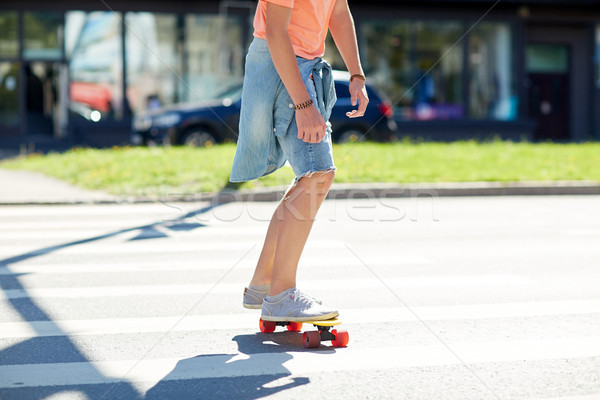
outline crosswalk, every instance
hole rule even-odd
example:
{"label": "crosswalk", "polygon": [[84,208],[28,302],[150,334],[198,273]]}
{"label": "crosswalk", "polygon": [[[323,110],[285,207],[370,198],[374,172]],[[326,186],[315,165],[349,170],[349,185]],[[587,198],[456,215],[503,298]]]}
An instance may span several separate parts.
{"label": "crosswalk", "polygon": [[[281,398],[548,399],[600,399],[600,292],[597,286],[599,251],[579,266],[537,265],[531,254],[523,254],[522,265],[506,265],[501,257],[491,261],[489,248],[473,249],[473,258],[482,260],[467,266],[456,253],[455,234],[469,234],[458,225],[443,225],[444,206],[439,224],[370,226],[348,227],[357,221],[318,220],[301,262],[299,280],[303,289],[340,309],[343,327],[351,333],[348,348],[334,348],[325,343],[315,351],[302,348],[299,333],[280,331],[270,334],[258,333],[258,312],[240,308],[241,292],[256,262],[268,221],[240,212],[240,207],[255,207],[255,214],[267,215],[273,204],[231,204],[220,206],[220,219],[210,212],[194,215],[189,204],[176,208],[159,204],[88,206],[8,207],[0,208],[0,399],[92,399]],[[600,238],[591,233],[565,251],[575,251]],[[530,222],[523,232],[524,237],[535,237],[526,229],[540,229]],[[484,200],[474,200],[474,207],[490,207]],[[326,202],[322,214],[340,205]],[[231,221],[222,215],[239,215]]]}
{"label": "crosswalk", "polygon": [[[83,385],[117,381],[124,376],[136,384],[137,388],[149,390],[153,384],[168,376],[167,380],[200,379],[237,376],[274,375],[281,372],[282,367],[298,375],[323,372],[355,370],[386,369],[460,364],[465,362],[470,364],[505,361],[521,361],[525,359],[541,360],[546,359],[586,357],[589,353],[587,347],[598,345],[600,336],[595,337],[547,340],[523,340],[510,342],[494,342],[459,344],[453,345],[453,349],[461,355],[461,361],[457,360],[443,345],[425,345],[397,346],[386,348],[360,348],[340,353],[326,363],[315,363],[311,354],[304,352],[294,352],[293,357],[281,364],[271,362],[272,354],[262,353],[238,357],[231,363],[232,355],[216,355],[208,361],[198,357],[187,362],[187,368],[177,370],[171,374],[180,358],[172,358],[64,363],[53,364],[49,374],[47,365],[34,365],[4,366],[0,367],[0,387],[8,387],[17,380],[26,385],[35,386],[66,385],[73,384],[73,377],[77,376],[76,384]],[[229,362],[234,365],[221,368]],[[547,348],[556,349],[549,353]]]}

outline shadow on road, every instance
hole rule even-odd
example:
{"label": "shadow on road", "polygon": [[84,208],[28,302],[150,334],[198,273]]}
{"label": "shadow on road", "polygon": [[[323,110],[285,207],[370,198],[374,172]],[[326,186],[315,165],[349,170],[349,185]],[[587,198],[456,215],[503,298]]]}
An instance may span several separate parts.
{"label": "shadow on road", "polygon": [[[39,336],[19,342],[0,351],[0,366],[13,366],[29,364],[37,364],[39,374],[50,371],[54,363],[86,363],[85,373],[88,380],[107,383],[97,384],[29,387],[26,382],[14,382],[14,387],[0,388],[0,398],[4,400],[13,399],[25,399],[32,400],[43,399],[61,393],[71,392],[84,394],[91,399],[141,399],[141,395],[126,379],[116,383],[97,369],[71,339],[52,319],[34,299],[25,295],[15,299],[9,295],[7,300],[24,321],[31,322],[44,321],[47,328],[59,334],[48,337],[33,323],[29,325]],[[160,237],[158,228],[165,230],[190,230],[205,226],[198,223],[184,223],[186,219],[205,213],[225,203],[213,202],[208,206],[192,211],[173,219],[120,230],[101,235],[42,248],[0,260],[0,288],[5,291],[21,291],[26,294],[27,290],[18,279],[21,274],[10,272],[10,266],[36,257],[46,255],[60,250],[117,236],[127,232],[138,231],[139,235],[131,240],[150,239]],[[71,378],[76,381],[78,379],[74,376],[65,378],[66,383]]]}
{"label": "shadow on road", "polygon": [[[146,400],[171,400],[207,398],[214,399],[237,399],[248,400],[262,398],[286,390],[307,384],[311,381],[306,377],[294,377],[284,364],[294,357],[287,352],[301,350],[301,334],[296,332],[283,332],[275,334],[256,334],[235,336],[232,340],[238,343],[239,354],[221,354],[201,355],[179,361],[174,369],[147,393]],[[327,353],[332,352],[326,348]]]}
{"label": "shadow on road", "polygon": [[[184,223],[185,220],[207,212],[226,203],[214,203],[210,205],[194,211],[189,212],[174,219],[164,220],[150,224],[128,228],[88,238],[57,245],[46,247],[28,252],[23,254],[0,260],[0,267],[8,267],[13,264],[27,260],[36,257],[52,253],[59,250],[106,239],[130,232],[139,231],[139,236],[130,240],[151,239],[167,236],[157,229],[160,228],[175,231],[190,230],[205,226],[200,223]],[[161,233],[160,236],[157,232]]]}

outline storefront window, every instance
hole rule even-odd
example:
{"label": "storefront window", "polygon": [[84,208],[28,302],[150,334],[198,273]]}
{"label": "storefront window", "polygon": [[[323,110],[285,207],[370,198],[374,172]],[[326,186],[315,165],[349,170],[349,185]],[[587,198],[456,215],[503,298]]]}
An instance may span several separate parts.
{"label": "storefront window", "polygon": [[595,54],[594,59],[595,57],[594,63],[595,75],[596,87],[600,89],[600,25],[596,25],[595,44]]}
{"label": "storefront window", "polygon": [[569,50],[567,45],[559,44],[553,44],[537,43],[535,44],[528,44],[526,47],[526,70],[530,73],[567,73],[569,66]]}
{"label": "storefront window", "polygon": [[413,66],[410,61],[411,47],[410,21],[393,21],[385,22],[378,22],[366,23],[362,28],[364,40],[361,50],[366,61],[365,68],[370,81],[382,91],[395,103],[401,107],[411,107],[410,96],[407,92],[414,82],[411,78]]}
{"label": "storefront window", "polygon": [[418,120],[439,119],[454,119],[464,117],[463,98],[462,94],[463,46],[459,40],[462,34],[462,25],[457,22],[436,22],[429,21],[416,23],[416,44],[413,59],[414,85],[411,90],[414,118]]}
{"label": "storefront window", "polygon": [[0,12],[0,57],[18,57],[18,30],[17,28],[18,20],[16,12]]}
{"label": "storefront window", "polygon": [[124,109],[122,94],[123,76],[121,14],[113,12],[85,12],[73,11],[66,14],[65,40],[69,59],[70,87],[70,108],[72,112],[83,118],[97,122],[106,119],[114,119],[119,120],[123,117]]}
{"label": "storefront window", "polygon": [[51,12],[24,12],[24,58],[33,59],[58,59],[62,58],[63,28],[63,17],[61,13]]}
{"label": "storefront window", "polygon": [[177,89],[181,72],[178,61],[177,44],[177,17],[173,15],[141,12],[139,13],[126,13],[126,19],[127,95],[130,107],[134,113],[149,109],[178,102]]}
{"label": "storefront window", "polygon": [[399,109],[401,118],[405,120],[422,120],[463,118],[464,112],[462,90],[462,45],[458,40],[462,33],[462,26],[459,22],[405,21],[370,21],[361,26],[365,63],[370,80],[386,94]]}
{"label": "storefront window", "polygon": [[511,47],[512,40],[510,27],[506,24],[483,22],[474,27],[470,34],[469,51],[469,62],[470,70],[469,89],[470,99],[469,114],[472,119],[514,120],[517,116],[517,97],[515,93],[513,74],[513,63]]}
{"label": "storefront window", "polygon": [[181,88],[183,101],[191,101],[211,98],[231,86],[241,82],[243,72],[242,69],[245,51],[242,47],[242,24],[240,19],[234,17],[226,18],[214,15],[188,15],[185,20],[186,38],[185,48],[187,59],[185,84]]}
{"label": "storefront window", "polygon": [[10,126],[11,125],[18,125],[19,121],[19,67],[19,63],[0,62],[0,125]]}

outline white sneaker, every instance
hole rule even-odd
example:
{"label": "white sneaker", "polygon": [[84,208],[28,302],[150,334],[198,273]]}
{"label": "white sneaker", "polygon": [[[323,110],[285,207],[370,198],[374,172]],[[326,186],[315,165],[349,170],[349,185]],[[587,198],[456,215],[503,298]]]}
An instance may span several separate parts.
{"label": "white sneaker", "polygon": [[284,296],[280,300],[273,301],[271,296],[264,298],[262,306],[262,314],[261,318],[265,321],[293,321],[298,322],[316,320],[325,320],[334,318],[339,315],[338,311],[321,305],[315,302],[313,298],[304,294],[299,290],[295,288],[291,288],[286,291]]}
{"label": "white sneaker", "polygon": [[[250,309],[261,309],[263,301],[268,296],[269,286],[265,285],[265,287],[261,290],[256,290],[256,287],[249,286],[244,289],[243,298],[243,307]],[[318,304],[322,304],[322,301],[314,298],[306,294],[303,294],[308,298],[314,302]]]}
{"label": "white sneaker", "polygon": [[259,291],[250,286],[245,288],[243,296],[243,307],[250,309],[261,309],[264,298],[267,296],[269,289],[268,285],[264,285],[267,286],[265,289]]}

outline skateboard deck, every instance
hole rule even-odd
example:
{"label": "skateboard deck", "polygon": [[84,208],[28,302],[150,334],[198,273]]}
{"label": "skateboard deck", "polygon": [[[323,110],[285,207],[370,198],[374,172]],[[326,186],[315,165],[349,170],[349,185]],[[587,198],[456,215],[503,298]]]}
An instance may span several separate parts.
{"label": "skateboard deck", "polygon": [[303,321],[301,322],[297,321],[293,321],[291,322],[297,323],[301,323],[312,324],[316,326],[324,326],[322,327],[330,326],[328,327],[339,325],[342,323],[338,318],[333,318],[331,319],[326,320],[310,321]]}
{"label": "skateboard deck", "polygon": [[297,322],[295,321],[269,321],[259,320],[259,327],[261,332],[266,333],[274,332],[277,326],[285,326],[288,331],[297,332],[301,331],[303,324],[313,324],[318,330],[316,331],[307,331],[303,333],[302,338],[304,347],[309,348],[314,348],[319,347],[322,341],[330,341],[334,347],[345,347],[350,339],[347,330],[330,329],[342,323],[338,318],[333,318],[328,320],[308,321]]}

